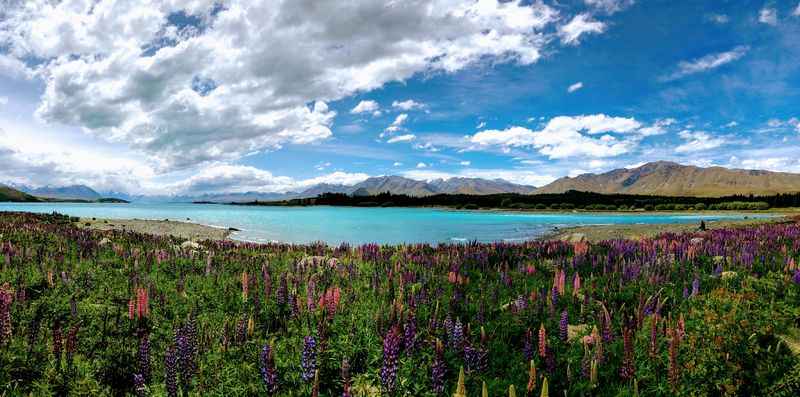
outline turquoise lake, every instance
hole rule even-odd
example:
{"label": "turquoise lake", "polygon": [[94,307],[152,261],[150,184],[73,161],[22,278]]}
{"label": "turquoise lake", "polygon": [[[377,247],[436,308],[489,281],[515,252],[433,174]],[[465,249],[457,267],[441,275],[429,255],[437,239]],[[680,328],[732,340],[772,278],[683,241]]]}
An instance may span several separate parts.
{"label": "turquoise lake", "polygon": [[73,216],[118,219],[145,219],[190,221],[210,226],[241,229],[232,235],[234,239],[257,242],[277,241],[299,243],[323,241],[333,245],[345,242],[356,244],[373,242],[390,244],[427,242],[432,243],[468,241],[519,241],[539,237],[556,227],[586,225],[631,224],[697,223],[701,220],[736,219],[760,216],[749,214],[599,214],[575,213],[521,213],[478,211],[458,211],[428,208],[368,208],[319,206],[315,207],[257,207],[203,204],[147,204],[143,203],[121,204],[75,203],[0,203],[0,211],[23,211],[43,213],[57,212]]}

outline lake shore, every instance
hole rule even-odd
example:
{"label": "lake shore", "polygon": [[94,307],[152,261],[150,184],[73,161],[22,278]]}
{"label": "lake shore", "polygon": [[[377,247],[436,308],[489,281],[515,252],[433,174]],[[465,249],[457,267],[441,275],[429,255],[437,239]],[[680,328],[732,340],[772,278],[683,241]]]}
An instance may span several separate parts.
{"label": "lake shore", "polygon": [[81,218],[77,225],[84,228],[103,231],[112,230],[119,230],[163,236],[169,235],[193,241],[212,240],[229,240],[233,230],[226,228],[213,227],[187,221],[163,220],[123,219]]}
{"label": "lake shore", "polygon": [[[699,223],[644,224],[618,225],[598,225],[569,227],[555,229],[551,232],[537,239],[540,240],[564,240],[577,241],[584,240],[594,242],[605,240],[625,239],[636,240],[644,238],[651,238],[664,233],[678,233],[699,231]],[[789,216],[778,216],[771,218],[758,218],[731,220],[705,221],[706,230],[743,227],[779,222],[787,220]]]}

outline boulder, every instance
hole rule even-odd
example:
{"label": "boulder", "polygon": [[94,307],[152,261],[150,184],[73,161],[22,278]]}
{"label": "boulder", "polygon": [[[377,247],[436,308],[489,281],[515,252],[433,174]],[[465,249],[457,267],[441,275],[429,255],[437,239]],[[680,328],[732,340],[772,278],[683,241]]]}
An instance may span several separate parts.
{"label": "boulder", "polygon": [[184,249],[188,249],[197,250],[201,248],[200,244],[196,242],[187,240],[181,244],[181,248]]}

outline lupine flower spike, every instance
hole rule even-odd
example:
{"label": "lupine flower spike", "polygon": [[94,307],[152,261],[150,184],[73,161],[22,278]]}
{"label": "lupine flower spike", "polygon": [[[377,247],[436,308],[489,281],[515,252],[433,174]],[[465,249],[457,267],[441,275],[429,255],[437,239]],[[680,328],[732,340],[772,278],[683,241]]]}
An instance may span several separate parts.
{"label": "lupine flower spike", "polygon": [[540,397],[549,397],[548,382],[548,381],[547,377],[545,377],[542,382],[542,387]]}
{"label": "lupine flower spike", "polygon": [[457,385],[456,390],[453,396],[454,397],[466,397],[465,376],[463,367],[461,367],[459,373]]}

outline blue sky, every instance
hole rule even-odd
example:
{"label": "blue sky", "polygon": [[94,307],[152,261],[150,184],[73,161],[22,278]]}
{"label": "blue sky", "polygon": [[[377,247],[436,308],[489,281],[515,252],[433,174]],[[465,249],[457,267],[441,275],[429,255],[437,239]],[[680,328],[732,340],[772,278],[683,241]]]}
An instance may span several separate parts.
{"label": "blue sky", "polygon": [[457,0],[391,2],[355,1],[343,7],[336,2],[176,1],[154,8],[132,2],[71,0],[57,4],[21,2],[0,13],[0,161],[10,165],[0,172],[0,180],[31,185],[82,183],[101,189],[157,194],[226,191],[293,191],[318,182],[354,183],[369,176],[395,174],[421,179],[457,176],[500,178],[539,186],[559,177],[632,166],[654,160],[672,160],[687,164],[800,172],[800,4],[796,1],[665,1],[587,0],[565,2]]}

